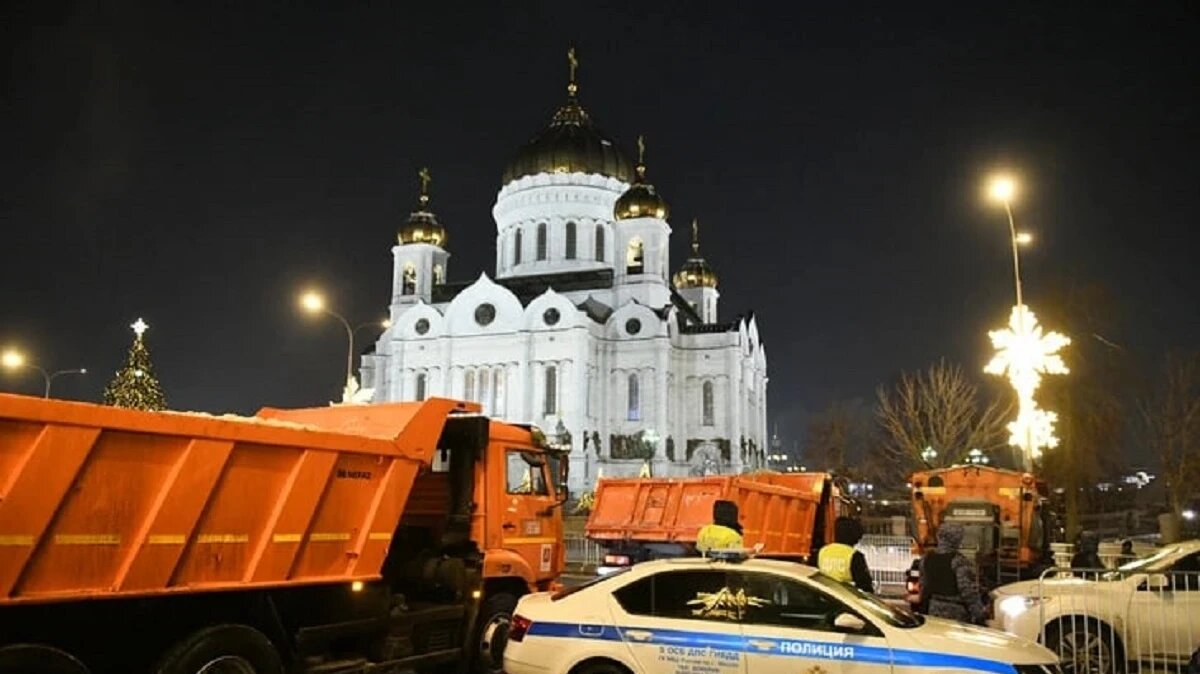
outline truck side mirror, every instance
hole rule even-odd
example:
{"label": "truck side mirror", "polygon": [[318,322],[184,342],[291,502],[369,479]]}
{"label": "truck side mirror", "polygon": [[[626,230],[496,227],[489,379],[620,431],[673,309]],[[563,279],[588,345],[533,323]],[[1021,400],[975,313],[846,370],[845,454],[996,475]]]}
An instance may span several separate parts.
{"label": "truck side mirror", "polygon": [[836,616],[834,620],[834,627],[839,631],[853,633],[859,633],[866,629],[866,622],[861,618],[848,612],[844,612]]}

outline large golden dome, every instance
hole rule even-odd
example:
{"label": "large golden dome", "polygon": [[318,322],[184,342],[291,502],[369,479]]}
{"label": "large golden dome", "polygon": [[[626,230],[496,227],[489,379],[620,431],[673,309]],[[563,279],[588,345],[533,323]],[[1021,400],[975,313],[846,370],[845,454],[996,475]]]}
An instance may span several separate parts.
{"label": "large golden dome", "polygon": [[399,229],[397,237],[400,244],[427,243],[444,248],[447,240],[446,230],[438,221],[435,214],[429,209],[431,176],[427,168],[422,168],[418,174],[420,181],[420,191],[417,209],[410,214],[408,220]]}
{"label": "large golden dome", "polygon": [[628,190],[618,198],[614,205],[614,217],[619,220],[646,217],[658,218],[663,220],[667,219],[669,212],[668,204],[657,192],[654,186],[645,180],[646,168],[644,161],[644,139],[640,135],[638,139],[639,157],[634,182]]}
{"label": "large golden dome", "polygon": [[572,49],[569,53],[571,68],[567,102],[555,112],[548,127],[522,147],[504,170],[502,183],[506,184],[522,177],[544,173],[582,173],[597,174],[630,182],[633,175],[632,165],[612,140],[608,138],[595,127],[589,114],[582,108],[577,99],[578,86],[575,80],[576,63]]}
{"label": "large golden dome", "polygon": [[698,222],[693,219],[692,228],[692,254],[673,277],[673,282],[676,289],[703,288],[716,288],[718,284],[718,277],[715,271],[700,254],[698,238]]}

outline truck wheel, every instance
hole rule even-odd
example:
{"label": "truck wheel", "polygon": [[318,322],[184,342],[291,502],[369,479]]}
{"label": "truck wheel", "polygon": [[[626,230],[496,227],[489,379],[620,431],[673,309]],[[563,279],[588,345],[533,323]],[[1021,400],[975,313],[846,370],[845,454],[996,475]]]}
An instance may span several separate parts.
{"label": "truck wheel", "polygon": [[30,644],[16,644],[0,648],[0,674],[89,674],[88,668],[77,659],[64,651],[46,645]]}
{"label": "truck wheel", "polygon": [[495,674],[501,671],[503,663],[503,654],[506,644],[512,615],[517,603],[517,597],[513,594],[501,592],[488,597],[479,610],[475,642],[477,647],[475,671],[479,674]]}
{"label": "truck wheel", "polygon": [[257,630],[244,625],[229,624],[210,627],[197,631],[176,644],[162,659],[155,670],[156,674],[279,674],[283,671],[279,654],[269,639]]}

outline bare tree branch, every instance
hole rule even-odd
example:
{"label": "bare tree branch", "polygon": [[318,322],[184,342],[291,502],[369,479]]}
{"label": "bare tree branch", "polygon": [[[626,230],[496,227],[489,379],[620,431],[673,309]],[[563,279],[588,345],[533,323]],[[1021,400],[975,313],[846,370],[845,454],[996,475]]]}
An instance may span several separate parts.
{"label": "bare tree branch", "polygon": [[[986,452],[1007,446],[1006,422],[1012,413],[1012,405],[994,401],[981,408],[977,387],[967,379],[961,367],[940,361],[923,372],[905,373],[891,390],[881,385],[877,390],[877,418],[884,433],[883,453],[905,470],[927,465],[944,466],[961,463],[973,448]],[[927,447],[937,451],[937,457],[928,462],[922,456]]]}

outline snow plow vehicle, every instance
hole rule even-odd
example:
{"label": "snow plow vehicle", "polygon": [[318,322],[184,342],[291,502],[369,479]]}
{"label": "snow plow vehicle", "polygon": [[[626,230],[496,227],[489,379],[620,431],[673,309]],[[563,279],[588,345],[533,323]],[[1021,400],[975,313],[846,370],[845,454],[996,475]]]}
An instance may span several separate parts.
{"label": "snow plow vehicle", "polygon": [[254,418],[142,411],[0,394],[0,672],[30,674],[252,672],[390,672],[402,669],[499,671],[511,612],[521,594],[555,588],[564,562],[561,516],[563,455],[539,441],[540,431],[484,418],[475,404],[437,398],[415,403],[261,410]]}
{"label": "snow plow vehicle", "polygon": [[[977,563],[981,585],[986,588],[1034,577],[1053,564],[1050,540],[1053,524],[1046,483],[1029,473],[978,465],[962,465],[914,473],[910,478],[913,519],[912,528],[916,544],[914,551],[919,558],[935,548],[938,528],[945,523],[952,522],[962,525],[965,534],[961,552]],[[919,591],[918,561],[909,573],[907,588],[910,603],[916,604]]]}

